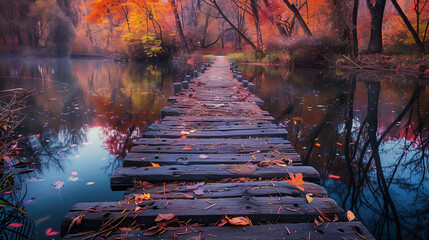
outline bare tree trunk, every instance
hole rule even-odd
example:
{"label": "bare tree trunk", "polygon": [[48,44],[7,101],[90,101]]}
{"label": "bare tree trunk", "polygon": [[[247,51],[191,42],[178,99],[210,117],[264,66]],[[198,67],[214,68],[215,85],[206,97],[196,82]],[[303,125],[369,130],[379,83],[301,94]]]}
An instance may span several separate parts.
{"label": "bare tree trunk", "polygon": [[303,29],[305,34],[308,36],[312,36],[312,34],[310,30],[298,10],[295,5],[290,3],[289,0],[283,0],[283,1],[287,6],[293,13],[297,20],[300,24]]}
{"label": "bare tree trunk", "polygon": [[421,40],[420,39],[418,34],[413,27],[399,5],[396,0],[391,0],[391,1],[396,9],[403,20],[408,29],[412,35],[415,42],[420,52],[424,52],[424,46]]}
{"label": "bare tree trunk", "polygon": [[257,36],[257,45],[258,51],[263,51],[263,46],[262,35],[260,27],[259,18],[258,5],[256,1],[257,0],[250,0],[251,7],[255,25]]}
{"label": "bare tree trunk", "polygon": [[372,53],[376,53],[381,52],[383,47],[382,42],[382,28],[384,12],[386,0],[377,0],[375,1],[371,0],[367,0],[367,5],[370,12],[371,18],[371,30],[370,41],[368,47],[368,51]]}
{"label": "bare tree trunk", "polygon": [[176,26],[177,30],[179,33],[180,38],[183,45],[186,53],[189,53],[189,49],[187,44],[186,39],[184,35],[182,26],[179,15],[177,10],[176,1],[174,0],[169,0],[170,5],[172,6],[175,17]]}
{"label": "bare tree trunk", "polygon": [[353,46],[352,57],[354,58],[358,57],[359,53],[359,51],[358,47],[359,47],[358,43],[357,24],[358,13],[359,5],[359,0],[354,0],[353,7],[352,23],[353,27],[352,31],[353,39]]}

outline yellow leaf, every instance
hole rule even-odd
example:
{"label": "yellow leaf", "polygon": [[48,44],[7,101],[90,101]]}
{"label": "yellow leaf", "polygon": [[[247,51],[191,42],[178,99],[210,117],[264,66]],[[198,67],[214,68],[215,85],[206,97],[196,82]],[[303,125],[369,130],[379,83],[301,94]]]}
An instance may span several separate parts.
{"label": "yellow leaf", "polygon": [[191,132],[182,130],[180,133],[180,134],[185,135],[189,135],[190,133]]}
{"label": "yellow leaf", "polygon": [[153,163],[151,162],[152,167],[160,167],[160,165],[156,163]]}
{"label": "yellow leaf", "polygon": [[311,196],[310,197],[308,193],[306,196],[306,198],[309,204],[312,203],[313,199]]}
{"label": "yellow leaf", "polygon": [[7,130],[7,125],[4,125],[2,126],[5,131]]}
{"label": "yellow leaf", "polygon": [[191,130],[188,132],[193,133],[197,132],[197,130]]}
{"label": "yellow leaf", "polygon": [[349,209],[347,212],[347,218],[349,221],[353,221],[355,219],[355,215],[353,213],[353,211],[352,213]]}
{"label": "yellow leaf", "polygon": [[68,181],[73,181],[74,182],[78,180],[79,178],[78,177],[70,176],[68,179]]}

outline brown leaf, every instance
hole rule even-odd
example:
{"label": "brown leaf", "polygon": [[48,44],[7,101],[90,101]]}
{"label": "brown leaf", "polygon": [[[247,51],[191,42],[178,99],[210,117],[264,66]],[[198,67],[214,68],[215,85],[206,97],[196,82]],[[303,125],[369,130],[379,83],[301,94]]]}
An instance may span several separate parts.
{"label": "brown leaf", "polygon": [[82,220],[85,215],[86,214],[80,214],[80,215],[74,218],[70,224],[69,228],[68,229],[67,233],[69,233],[74,226],[77,226],[81,224]]}
{"label": "brown leaf", "polygon": [[160,233],[163,229],[164,228],[159,226],[156,226],[152,227],[146,230],[144,234],[144,235],[148,236],[152,236],[157,234]]}
{"label": "brown leaf", "polygon": [[202,189],[198,189],[193,191],[195,195],[199,196],[204,194],[204,191]]}
{"label": "brown leaf", "polygon": [[176,215],[174,214],[158,214],[158,215],[155,220],[156,222],[165,221],[173,219]]}
{"label": "brown leaf", "polygon": [[197,184],[190,186],[188,186],[185,188],[191,190],[196,189],[201,186],[205,185],[205,182],[198,182],[200,183],[195,183]]}

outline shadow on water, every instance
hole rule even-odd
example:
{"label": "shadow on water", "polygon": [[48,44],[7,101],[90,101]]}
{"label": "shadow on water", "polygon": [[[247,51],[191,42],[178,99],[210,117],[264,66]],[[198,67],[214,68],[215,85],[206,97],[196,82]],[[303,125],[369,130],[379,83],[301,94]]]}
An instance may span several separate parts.
{"label": "shadow on water", "polygon": [[0,91],[7,89],[17,89],[34,90],[39,92],[28,100],[28,106],[24,112],[28,115],[17,130],[23,136],[19,142],[20,154],[32,162],[31,168],[37,171],[22,176],[27,188],[24,208],[34,221],[36,232],[35,239],[60,239],[58,235],[47,236],[46,231],[50,228],[54,231],[59,231],[61,220],[72,206],[78,202],[105,201],[115,201],[122,198],[123,192],[111,192],[110,187],[110,177],[115,169],[122,164],[121,160],[132,145],[132,139],[142,135],[150,124],[159,121],[160,110],[168,104],[168,97],[173,95],[173,82],[182,79],[189,66],[184,66],[179,63],[150,65],[137,63],[123,64],[102,60],[69,59],[49,58],[42,59],[22,58],[0,59]]}
{"label": "shadow on water", "polygon": [[289,139],[306,164],[312,165],[320,172],[323,185],[334,199],[346,210],[352,210],[374,235],[378,239],[425,239],[429,234],[427,227],[429,223],[428,187],[429,147],[429,80],[394,74],[367,72],[347,72],[332,70],[296,69],[291,72],[287,70],[275,67],[242,65],[240,69],[244,75],[244,79],[254,80],[257,95],[265,101],[265,107],[276,119],[279,125],[283,126],[288,130]]}

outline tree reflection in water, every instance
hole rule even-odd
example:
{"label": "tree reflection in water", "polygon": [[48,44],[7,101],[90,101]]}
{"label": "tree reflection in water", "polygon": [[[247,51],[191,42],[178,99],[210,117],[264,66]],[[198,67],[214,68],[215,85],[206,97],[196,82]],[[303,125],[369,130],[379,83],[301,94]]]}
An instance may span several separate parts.
{"label": "tree reflection in water", "polygon": [[320,172],[323,184],[331,195],[343,208],[352,210],[366,225],[378,239],[423,239],[429,235],[429,231],[426,227],[429,223],[429,207],[427,203],[429,182],[427,175],[428,162],[429,92],[428,81],[402,75],[365,72],[342,72],[301,69],[296,69],[292,72],[273,68],[248,66],[241,67],[245,77],[254,77],[259,95],[265,102],[265,106],[289,132],[289,139],[305,162],[313,166]]}

